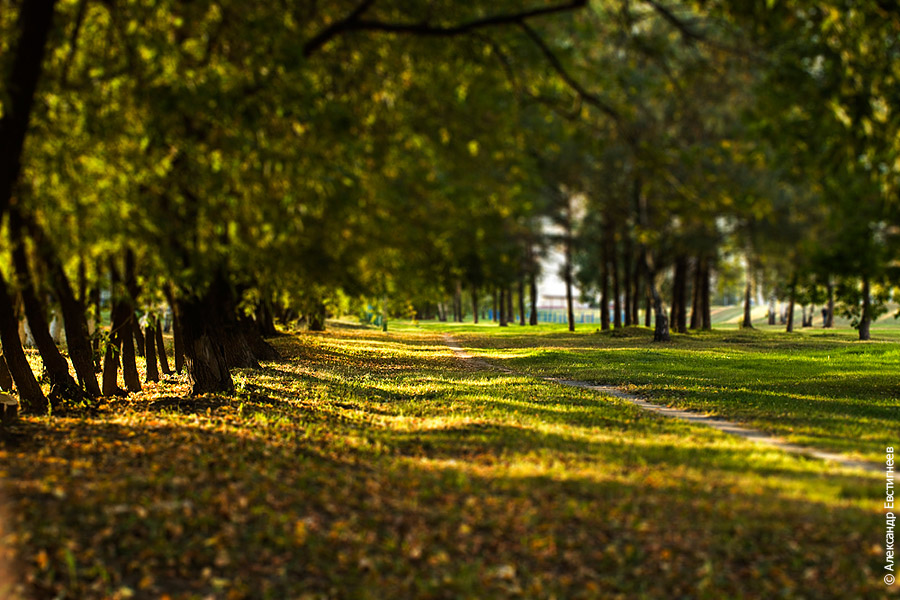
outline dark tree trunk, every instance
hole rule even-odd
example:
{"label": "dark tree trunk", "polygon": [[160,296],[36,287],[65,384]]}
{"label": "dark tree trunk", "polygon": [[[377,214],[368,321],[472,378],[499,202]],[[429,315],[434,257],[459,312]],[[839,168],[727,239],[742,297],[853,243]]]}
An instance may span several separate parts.
{"label": "dark tree trunk", "polygon": [[[102,395],[107,397],[114,396],[122,396],[126,394],[118,385],[117,378],[120,352],[115,341],[120,334],[116,332],[117,319],[118,315],[113,313],[110,338],[108,341],[104,354],[102,376]],[[121,322],[119,321],[119,325],[121,328]]]}
{"label": "dark tree trunk", "polygon": [[826,310],[827,310],[825,321],[823,325],[826,328],[834,328],[834,309],[835,305],[834,288],[830,276],[827,283],[827,291],[828,297]]}
{"label": "dark tree trunk", "polygon": [[650,299],[652,299],[653,311],[655,315],[654,342],[666,342],[670,340],[670,333],[668,320],[661,296],[655,283],[655,276],[650,256],[648,251],[648,260],[647,275]]}
{"label": "dark tree trunk", "polygon": [[273,337],[279,334],[274,322],[273,313],[271,309],[271,302],[267,297],[263,297],[257,305],[255,313],[256,321],[260,334],[264,337]]}
{"label": "dark tree trunk", "polygon": [[460,281],[456,281],[456,287],[454,297],[454,305],[456,309],[456,321],[460,323],[464,321],[464,310],[462,298],[462,285]]}
{"label": "dark tree trunk", "polygon": [[128,320],[130,308],[123,300],[119,274],[112,259],[110,259],[111,291],[111,321],[109,338],[104,357],[102,379],[102,392],[104,396],[126,395],[125,391],[118,387],[118,372],[124,339],[132,340],[130,324]]}
{"label": "dark tree trunk", "polygon": [[76,401],[84,400],[84,396],[80,388],[70,374],[68,363],[60,352],[50,334],[43,307],[37,296],[23,239],[21,237],[21,222],[14,211],[10,213],[9,228],[13,262],[25,313],[36,346],[41,356],[44,368],[51,384],[50,402],[54,409],[58,400],[63,398]]}
{"label": "dark tree trunk", "polygon": [[701,299],[703,268],[704,259],[700,255],[694,260],[692,295],[691,315],[689,328],[692,330],[700,329],[702,324],[701,307]]}
{"label": "dark tree trunk", "polygon": [[[239,320],[237,312],[238,294],[226,277],[221,275],[216,277],[207,294],[215,299],[217,315],[221,328],[226,365],[229,369],[236,368],[244,368],[257,369],[261,368],[245,334],[251,327]],[[320,311],[324,315],[325,310],[323,303]]]}
{"label": "dark tree trunk", "polygon": [[687,281],[688,271],[688,264],[686,256],[682,255],[678,255],[675,260],[673,275],[673,296],[671,310],[671,326],[672,330],[682,333],[687,332],[686,303]]}
{"label": "dark tree trunk", "polygon": [[622,327],[622,314],[621,295],[619,269],[619,263],[615,245],[613,245],[613,251],[611,256],[612,260],[611,264],[613,295],[613,327],[617,329]]}
{"label": "dark tree trunk", "polygon": [[525,296],[525,288],[524,279],[520,277],[518,283],[518,299],[519,321],[521,327],[526,325]]}
{"label": "dark tree trunk", "polygon": [[135,316],[135,306],[139,293],[137,284],[135,258],[132,249],[127,249],[125,253],[125,277],[124,282],[127,293],[119,299],[123,304],[123,312],[126,316],[125,326],[121,338],[121,353],[123,378],[127,391],[132,392],[140,392],[142,388],[136,364],[135,341],[134,331],[141,332]]}
{"label": "dark tree trunk", "polygon": [[[122,342],[121,351],[123,378],[126,388],[130,392],[140,392],[142,388],[139,375],[136,364],[136,357],[134,343],[134,337],[126,331],[122,336]],[[126,328],[131,327],[134,320],[134,315],[130,314],[126,323]]]}
{"label": "dark tree trunk", "polygon": [[498,293],[496,289],[494,289],[492,295],[492,309],[493,307],[492,316],[492,321],[497,323],[499,319],[498,300]]}
{"label": "dark tree trunk", "polygon": [[312,311],[307,314],[307,326],[309,331],[324,331],[326,323],[326,308],[324,302],[317,300]]}
{"label": "dark tree trunk", "polygon": [[[49,274],[53,289],[60,304],[66,336],[67,348],[81,386],[90,397],[100,397],[100,390],[95,374],[95,352],[91,346],[85,314],[84,304],[75,295],[71,285],[52,243],[41,227],[32,218],[22,218],[24,228],[29,232],[39,256]],[[11,215],[11,227],[14,220],[21,218],[21,214]],[[83,277],[83,260],[80,265],[79,277]],[[97,302],[99,305],[99,289]],[[82,286],[87,284],[81,281]]]}
{"label": "dark tree trunk", "polygon": [[158,382],[160,378],[159,371],[157,364],[155,337],[154,329],[159,329],[159,325],[152,317],[148,320],[148,324],[145,328],[144,338],[146,342],[145,359],[146,357],[146,382]]}
{"label": "dark tree trunk", "polygon": [[[0,119],[0,221],[7,211],[21,168],[21,157],[34,101],[35,92],[42,70],[48,37],[52,24],[56,0],[29,0],[19,3],[18,19],[13,31],[20,32],[12,53],[11,64],[6,72],[2,87],[6,96],[3,115]],[[17,353],[13,349],[8,358],[17,366],[9,365],[14,375],[19,369]],[[38,397],[27,399],[37,408],[42,402],[43,394]],[[26,390],[26,396],[34,396],[34,390]]]}
{"label": "dark tree trunk", "polygon": [[4,356],[2,352],[0,352],[0,390],[7,392],[12,391],[13,385],[13,381],[12,376],[9,370]]}
{"label": "dark tree trunk", "polygon": [[632,249],[629,235],[625,235],[625,241],[622,259],[624,300],[624,325],[629,326],[633,324],[632,313],[632,306],[633,302],[632,291],[632,272],[631,268],[632,256]]}
{"label": "dark tree trunk", "polygon": [[132,318],[131,322],[132,326],[132,332],[134,340],[134,346],[136,350],[136,355],[140,357],[145,357],[145,338],[137,318]]}
{"label": "dark tree trunk", "polygon": [[87,306],[87,278],[85,261],[83,255],[79,256],[77,277],[78,293],[76,300],[81,306]]}
{"label": "dark tree trunk", "polygon": [[[17,22],[14,31],[20,32],[2,88],[6,94],[3,115],[0,119],[0,222],[6,214],[21,170],[21,157],[34,101],[35,91],[41,74],[48,36],[52,26],[55,4],[55,0],[30,0],[20,4]],[[18,390],[23,412],[46,414],[51,406],[37,382],[24,354],[19,337],[18,322],[5,280],[0,274],[0,337],[9,370]]]}
{"label": "dark tree trunk", "polygon": [[257,361],[275,361],[280,359],[280,355],[260,334],[258,329],[249,317],[243,317],[239,319],[240,326],[243,336],[253,355]]}
{"label": "dark tree trunk", "polygon": [[499,291],[499,298],[498,302],[499,306],[499,326],[503,327],[507,326],[506,301],[506,296],[505,288],[501,287]]}
{"label": "dark tree trunk", "polygon": [[[654,342],[670,341],[670,334],[668,320],[661,296],[656,285],[656,271],[655,260],[649,248],[643,247],[642,252],[645,262],[645,272],[648,286],[649,296],[652,300],[655,316]],[[648,201],[642,190],[641,180],[637,178],[634,183],[634,202],[641,225],[647,227],[650,222]]]}
{"label": "dark tree trunk", "polygon": [[790,286],[788,311],[786,321],[786,332],[793,332],[793,328],[795,307],[795,303],[797,280],[797,275],[795,274],[792,278]]}
{"label": "dark tree trunk", "polygon": [[[101,290],[100,283],[96,282],[90,293],[91,306],[93,307],[93,315],[94,331],[90,339],[91,349],[91,354],[94,365],[94,372],[99,373],[101,369],[101,353],[100,346],[102,321]],[[98,273],[103,271],[98,269]]]}
{"label": "dark tree trunk", "polygon": [[741,324],[741,328],[753,328],[752,321],[751,301],[752,295],[752,282],[748,268],[747,280],[745,286],[743,318]]}
{"label": "dark tree trunk", "polygon": [[154,334],[156,345],[156,352],[163,375],[171,375],[172,371],[168,364],[168,360],[162,332],[163,328],[161,324],[157,320],[154,330]]}
{"label": "dark tree trunk", "polygon": [[164,292],[173,317],[172,325],[173,341],[173,348],[175,372],[180,375],[185,366],[184,341],[183,333],[181,325],[181,319],[176,304],[173,291],[170,285],[164,286]]}
{"label": "dark tree trunk", "polygon": [[600,290],[601,296],[600,302],[601,306],[601,330],[606,331],[610,329],[609,298],[609,283],[610,245],[608,235],[605,235],[601,250]]}
{"label": "dark tree trunk", "polygon": [[538,319],[537,298],[538,294],[537,283],[537,277],[536,273],[532,271],[529,275],[530,279],[530,283],[529,285],[530,291],[531,313],[529,321],[530,325],[534,326],[538,324]]}
{"label": "dark tree trunk", "polygon": [[651,286],[648,281],[645,297],[645,305],[644,322],[644,326],[649,328],[651,325],[652,305]]}
{"label": "dark tree trunk", "polygon": [[567,313],[568,329],[571,333],[575,331],[574,313],[573,290],[572,255],[571,240],[567,240],[564,270],[564,275],[566,290],[566,297]]}
{"label": "dark tree trunk", "polygon": [[768,309],[768,319],[767,321],[768,325],[776,325],[776,315],[777,309],[775,299],[774,297],[770,297]]}
{"label": "dark tree trunk", "polygon": [[479,305],[478,288],[474,285],[472,285],[471,290],[471,298],[473,313],[473,321],[476,325],[479,321]]}
{"label": "dark tree trunk", "polygon": [[7,365],[18,392],[21,405],[22,412],[36,414],[48,414],[50,405],[36,380],[25,355],[19,336],[18,322],[5,280],[0,273],[0,340]]}
{"label": "dark tree trunk", "polygon": [[710,302],[711,298],[710,285],[710,263],[708,259],[704,259],[700,290],[701,325],[703,330],[712,330],[711,319],[711,306]]}
{"label": "dark tree trunk", "polygon": [[641,266],[642,258],[638,256],[637,260],[633,260],[633,280],[632,309],[632,314],[631,321],[633,325],[640,325],[639,310],[640,300],[642,296],[641,291]]}
{"label": "dark tree trunk", "polygon": [[871,339],[870,331],[871,319],[871,308],[870,285],[868,276],[864,275],[862,279],[862,311],[859,326],[859,341],[867,341]]}
{"label": "dark tree trunk", "polygon": [[508,286],[506,290],[506,307],[507,323],[515,323],[515,316],[513,306],[513,297],[512,286]]}
{"label": "dark tree trunk", "polygon": [[225,342],[222,335],[222,321],[219,312],[218,300],[209,290],[200,296],[192,295],[176,301],[176,314],[180,323],[183,336],[185,363],[193,384],[192,395],[218,392],[231,393],[234,389],[233,381],[227,366],[225,354]]}

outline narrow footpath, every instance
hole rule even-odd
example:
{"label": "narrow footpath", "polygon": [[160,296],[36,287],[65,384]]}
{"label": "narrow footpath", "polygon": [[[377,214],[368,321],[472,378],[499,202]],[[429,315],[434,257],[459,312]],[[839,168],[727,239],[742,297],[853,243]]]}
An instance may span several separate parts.
{"label": "narrow footpath", "polygon": [[592,390],[627,401],[645,410],[669,417],[711,427],[728,434],[738,436],[761,445],[777,448],[782,451],[836,463],[842,466],[873,472],[882,473],[884,468],[882,464],[856,460],[840,454],[792,444],[781,438],[737,423],[691,411],[683,410],[653,403],[613,386],[594,384],[582,381],[550,377],[535,376],[515,371],[506,367],[492,364],[469,353],[450,335],[444,335],[446,345],[452,350],[456,357],[484,368],[492,369],[516,375],[533,377],[562,385]]}

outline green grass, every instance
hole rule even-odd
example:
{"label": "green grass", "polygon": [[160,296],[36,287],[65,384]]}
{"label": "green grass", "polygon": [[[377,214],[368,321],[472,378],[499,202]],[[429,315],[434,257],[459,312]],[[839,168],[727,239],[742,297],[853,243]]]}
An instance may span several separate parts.
{"label": "green grass", "polygon": [[[756,333],[740,344],[717,334],[681,339],[663,349],[648,345],[646,338],[564,334],[556,326],[539,327],[537,338],[525,338],[520,331],[427,325],[388,332],[352,328],[276,339],[286,361],[236,373],[237,393],[232,397],[184,398],[184,381],[174,381],[102,407],[100,412],[54,418],[28,418],[6,434],[0,456],[2,468],[0,552],[15,555],[20,596],[84,598],[385,598],[882,598],[883,478],[764,448],[710,429],[649,414],[625,402],[521,376],[480,369],[452,356],[439,333],[450,329],[488,359],[537,373],[605,374],[638,367],[637,358],[675,373],[682,360],[670,355],[693,347],[714,380],[726,364],[714,348],[724,346],[745,352],[780,341]],[[841,340],[800,338],[784,342],[777,352],[789,353],[788,342],[819,354],[845,342],[849,351],[860,347]],[[529,347],[528,339],[549,345],[539,351]]]}
{"label": "green grass", "polygon": [[743,422],[796,443],[841,452],[862,460],[881,461],[884,448],[898,442],[900,409],[900,331],[876,330],[872,342],[857,342],[855,331],[807,329],[790,334],[780,331],[724,330],[673,336],[671,343],[653,343],[650,329],[631,328],[603,333],[585,328],[571,335],[559,326],[532,328],[509,328],[498,334],[482,335],[484,329],[473,326],[427,324],[426,328],[454,332],[475,354],[525,373],[616,385],[664,404]]}

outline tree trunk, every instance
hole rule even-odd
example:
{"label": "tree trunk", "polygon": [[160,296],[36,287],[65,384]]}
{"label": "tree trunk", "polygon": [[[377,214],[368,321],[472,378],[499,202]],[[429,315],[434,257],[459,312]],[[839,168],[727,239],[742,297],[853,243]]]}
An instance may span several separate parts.
{"label": "tree trunk", "polygon": [[137,285],[135,259],[132,249],[125,249],[125,261],[124,282],[126,293],[119,298],[123,305],[122,309],[125,319],[121,337],[121,354],[123,378],[126,388],[130,392],[140,392],[142,388],[136,364],[135,339],[134,332],[141,330],[135,316],[135,304],[137,300],[139,289]]}
{"label": "tree trunk", "polygon": [[529,286],[530,290],[531,312],[529,320],[529,324],[533,326],[538,325],[538,318],[537,299],[538,295],[537,284],[537,274],[533,271],[528,274],[530,279]]}
{"label": "tree trunk", "polygon": [[272,312],[269,307],[269,301],[264,295],[256,305],[254,312],[254,318],[260,334],[264,337],[278,335],[274,325],[274,320],[272,316]]}
{"label": "tree trunk", "polygon": [[155,337],[155,330],[160,329],[159,323],[155,322],[155,319],[151,316],[145,329],[144,338],[146,341],[145,351],[146,367],[146,382],[158,382],[160,378],[159,371],[157,364]]}
{"label": "tree trunk", "polygon": [[710,287],[710,261],[704,258],[700,290],[701,325],[703,330],[712,330],[711,319],[711,307],[710,302],[711,298]]}
{"label": "tree trunk", "polygon": [[478,290],[476,286],[472,284],[471,291],[471,298],[473,313],[473,322],[478,325],[479,319],[479,303]]}
{"label": "tree trunk", "polygon": [[[90,300],[93,311],[93,323],[94,329],[90,339],[92,360],[94,364],[94,370],[95,374],[101,372],[101,352],[100,348],[102,320],[101,291],[101,287],[98,281],[91,290],[90,295]],[[102,269],[98,269],[98,273],[102,272]]]}
{"label": "tree trunk", "polygon": [[156,345],[156,352],[163,375],[171,375],[172,371],[169,366],[166,350],[163,337],[163,326],[157,321],[156,326],[154,329],[154,334]]}
{"label": "tree trunk", "polygon": [[249,317],[242,317],[238,320],[240,329],[246,342],[257,361],[275,361],[281,358],[279,354],[272,345],[267,342],[261,335],[258,329]]}
{"label": "tree trunk", "polygon": [[632,273],[631,269],[632,255],[632,250],[630,238],[626,233],[622,259],[623,275],[624,303],[624,324],[626,327],[633,324],[632,315]]}
{"label": "tree trunk", "polygon": [[601,296],[600,302],[601,306],[601,330],[606,331],[610,329],[609,298],[609,276],[610,253],[609,246],[608,231],[604,238],[601,250],[600,292]]}
{"label": "tree trunk", "polygon": [[492,316],[492,322],[499,322],[498,297],[498,293],[496,289],[494,289],[492,295],[492,309],[493,307]]}
{"label": "tree trunk", "polygon": [[743,318],[741,322],[741,328],[753,328],[752,321],[751,301],[752,293],[752,283],[748,271],[748,276],[745,287],[744,302]]}
{"label": "tree trunk", "polygon": [[[127,393],[118,386],[117,377],[118,373],[119,355],[119,351],[113,340],[117,334],[113,333],[107,343],[104,355],[102,375],[102,395],[106,397],[115,396],[123,396]],[[114,332],[116,320],[114,318],[112,327]]]}
{"label": "tree trunk", "polygon": [[74,401],[84,400],[84,394],[70,374],[68,363],[59,351],[50,333],[44,310],[37,296],[25,247],[21,234],[21,222],[14,211],[10,213],[9,229],[13,262],[25,313],[35,344],[40,354],[51,385],[50,403],[52,408],[56,408],[58,399],[66,399]]}
{"label": "tree trunk", "polygon": [[[41,75],[49,32],[51,32],[56,0],[30,0],[19,3],[18,19],[13,30],[19,33],[2,85],[5,95],[3,116],[0,120],[0,221],[5,215],[21,170],[21,156],[28,128],[38,81]],[[34,390],[26,383],[26,395],[40,411],[40,404],[47,399],[34,397]],[[8,358],[17,365],[9,364],[14,375],[20,368],[17,352],[13,349]]]}
{"label": "tree trunk", "polygon": [[525,285],[524,280],[521,276],[518,281],[518,300],[519,322],[520,326],[526,326],[525,296]]}
{"label": "tree trunk", "polygon": [[651,286],[648,281],[645,297],[645,307],[644,326],[649,328],[651,324],[652,305]]}
{"label": "tree trunk", "polygon": [[768,310],[768,319],[767,321],[768,325],[776,325],[776,314],[777,310],[775,297],[774,296],[770,296]]}
{"label": "tree trunk", "polygon": [[641,264],[642,260],[639,255],[636,260],[633,261],[633,275],[632,279],[633,283],[632,306],[632,312],[631,323],[636,326],[640,324],[639,309],[641,294]]}
{"label": "tree trunk", "polygon": [[871,339],[870,331],[871,319],[871,308],[870,285],[868,276],[864,275],[862,279],[862,311],[859,326],[859,341],[867,341]]}
{"label": "tree trunk", "polygon": [[699,330],[702,324],[701,309],[701,303],[700,299],[702,288],[703,258],[699,255],[694,262],[694,273],[692,289],[692,300],[690,324],[690,330]]}
{"label": "tree trunk", "polygon": [[9,371],[18,391],[22,412],[36,414],[47,414],[50,409],[50,405],[36,380],[25,355],[19,336],[18,322],[5,280],[0,273],[0,341]]}
{"label": "tree trunk", "polygon": [[180,324],[184,342],[185,365],[193,383],[192,394],[196,395],[219,392],[230,393],[234,390],[233,380],[228,369],[225,354],[225,341],[222,334],[222,322],[218,301],[211,289],[202,294],[185,296],[176,301],[176,315]]}
{"label": "tree trunk", "polygon": [[132,333],[134,340],[134,346],[136,350],[136,355],[140,357],[145,357],[145,341],[143,332],[142,332],[140,324],[136,317],[131,319],[132,329]]}
{"label": "tree trunk", "polygon": [[834,328],[834,310],[835,306],[834,287],[833,283],[830,277],[829,277],[827,285],[827,294],[828,294],[826,319],[823,326],[826,328]]}
{"label": "tree trunk", "polygon": [[173,348],[175,371],[179,375],[185,367],[184,340],[181,324],[181,319],[177,309],[173,291],[170,285],[166,285],[163,290],[173,316],[172,326],[173,340]]}
{"label": "tree trunk", "polygon": [[[648,248],[643,247],[642,251],[645,261],[645,270],[649,293],[652,300],[655,316],[654,342],[670,341],[670,334],[668,320],[663,303],[656,284],[656,274],[654,257]],[[649,210],[648,201],[642,190],[641,182],[638,177],[634,183],[635,206],[637,210],[640,223],[646,227],[649,223]]]}
{"label": "tree trunk", "polygon": [[507,326],[506,304],[505,289],[501,287],[499,291],[498,301],[499,319],[499,326],[503,327]]}
{"label": "tree trunk", "polygon": [[[21,224],[29,232],[38,255],[49,275],[54,292],[60,304],[65,331],[67,349],[78,378],[78,383],[91,398],[100,397],[101,393],[95,374],[95,352],[91,345],[83,302],[76,298],[73,289],[50,239],[35,220],[16,213],[11,215],[10,226],[21,217]],[[80,272],[83,268],[83,260],[80,265]],[[99,305],[99,289],[97,301]],[[68,374],[68,365],[65,372]],[[80,285],[86,285],[83,281]]]}
{"label": "tree trunk", "polygon": [[508,323],[515,323],[515,317],[513,299],[513,295],[512,286],[508,286],[506,290],[506,311],[507,319]]}
{"label": "tree trunk", "polygon": [[622,327],[622,314],[621,295],[619,271],[618,258],[614,244],[611,256],[611,264],[613,291],[613,301],[614,307],[613,322],[613,326],[616,330]]}
{"label": "tree trunk", "polygon": [[[670,333],[668,319],[662,299],[655,282],[655,277],[652,263],[647,266],[647,275],[650,297],[651,297],[655,316],[654,342],[666,342],[670,340]],[[648,262],[652,260],[647,252]]]}
{"label": "tree trunk", "polygon": [[568,329],[571,333],[575,331],[574,314],[573,289],[572,257],[571,240],[567,240],[564,270],[566,294]]}
{"label": "tree trunk", "polygon": [[[326,326],[326,308],[324,303],[320,300],[315,300],[313,308],[306,316],[307,320],[307,327],[309,331],[324,331]],[[385,320],[383,316],[383,322]]]}
{"label": "tree trunk", "polygon": [[789,294],[789,302],[786,323],[786,332],[793,332],[795,301],[797,281],[797,276],[795,273],[792,277]]}
{"label": "tree trunk", "polygon": [[7,392],[12,391],[13,385],[13,381],[4,356],[2,352],[0,352],[0,390]]}
{"label": "tree trunk", "polygon": [[688,267],[686,256],[679,254],[675,260],[673,275],[673,284],[672,288],[673,296],[671,310],[671,329],[683,334],[687,331],[686,308],[687,275]]}

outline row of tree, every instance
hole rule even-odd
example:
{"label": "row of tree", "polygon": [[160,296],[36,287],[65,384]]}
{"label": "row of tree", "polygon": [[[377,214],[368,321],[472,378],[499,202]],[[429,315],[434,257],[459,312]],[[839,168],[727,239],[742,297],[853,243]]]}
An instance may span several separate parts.
{"label": "row of tree", "polygon": [[[897,280],[898,92],[896,14],[878,4],[847,8],[840,2],[676,2],[609,0],[456,3],[439,1],[420,6],[389,0],[290,4],[239,1],[3,0],[0,15],[0,217],[7,245],[0,255],[0,343],[24,408],[42,413],[51,407],[29,366],[18,335],[20,316],[26,316],[53,389],[52,402],[117,392],[116,371],[122,367],[128,389],[137,389],[134,354],[160,352],[157,323],[166,305],[173,310],[177,361],[182,354],[196,394],[231,390],[233,367],[253,367],[275,355],[262,336],[274,334],[274,316],[302,316],[313,329],[321,326],[336,294],[402,313],[411,306],[462,317],[467,303],[475,315],[489,296],[503,322],[534,304],[540,259],[550,245],[561,248],[568,289],[577,281],[615,307],[611,326],[637,324],[641,302],[654,314],[657,340],[688,327],[709,327],[710,279],[722,255],[743,255],[748,268],[748,307],[753,281],[792,303],[834,298],[857,317],[863,339]],[[51,309],[62,314],[74,379],[64,356],[45,332]],[[95,378],[99,353],[104,355],[102,382]],[[108,308],[109,329],[98,326]]]}

